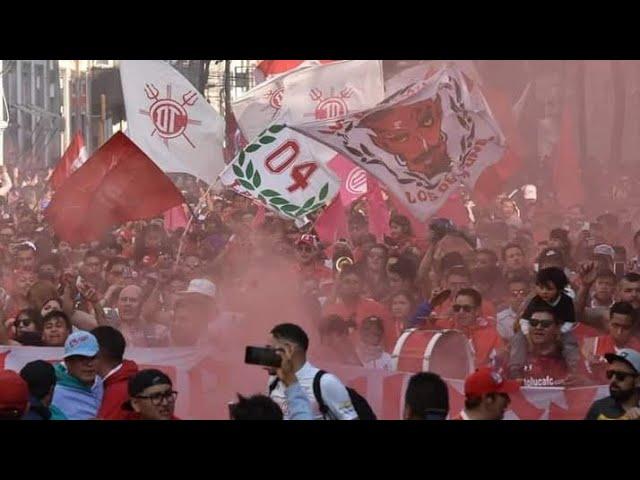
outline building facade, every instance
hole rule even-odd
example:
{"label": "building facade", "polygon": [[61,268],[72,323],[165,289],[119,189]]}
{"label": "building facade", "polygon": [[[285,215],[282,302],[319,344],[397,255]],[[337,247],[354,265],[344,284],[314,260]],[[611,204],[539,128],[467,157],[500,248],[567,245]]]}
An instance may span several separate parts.
{"label": "building facade", "polygon": [[61,107],[62,101],[59,79],[59,65],[57,60],[3,60],[2,79],[8,124],[3,133],[3,150],[5,162],[15,164],[52,165],[58,160],[61,145],[61,133],[64,129]]}

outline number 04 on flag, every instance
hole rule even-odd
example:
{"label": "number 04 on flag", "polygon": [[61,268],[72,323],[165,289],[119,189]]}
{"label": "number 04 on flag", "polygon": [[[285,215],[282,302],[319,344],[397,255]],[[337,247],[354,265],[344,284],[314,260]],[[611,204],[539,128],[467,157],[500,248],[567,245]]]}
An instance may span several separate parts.
{"label": "number 04 on flag", "polygon": [[219,176],[223,184],[233,188],[237,193],[254,198],[273,210],[289,218],[300,218],[331,202],[340,189],[340,180],[314,158],[310,147],[315,141],[281,124],[274,124],[267,128],[239,153]]}

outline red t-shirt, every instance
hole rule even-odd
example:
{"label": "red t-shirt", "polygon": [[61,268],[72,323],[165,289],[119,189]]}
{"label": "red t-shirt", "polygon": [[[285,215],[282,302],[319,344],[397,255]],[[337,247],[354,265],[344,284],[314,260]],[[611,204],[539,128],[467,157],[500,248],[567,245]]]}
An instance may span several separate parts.
{"label": "red t-shirt", "polygon": [[[383,340],[385,351],[392,351],[396,341],[395,326],[392,316],[388,309],[383,305],[371,299],[365,298],[361,298],[354,307],[350,307],[338,300],[338,302],[325,305],[322,311],[322,317],[335,314],[341,317],[345,320],[353,319],[358,328],[364,319],[370,316],[376,316],[382,319],[384,331],[384,335]],[[354,335],[355,340],[358,335]]]}
{"label": "red t-shirt", "polygon": [[546,387],[558,385],[558,382],[565,379],[569,374],[569,369],[562,355],[560,353],[551,355],[535,355],[529,354],[524,365],[524,373],[523,386],[528,387]]}

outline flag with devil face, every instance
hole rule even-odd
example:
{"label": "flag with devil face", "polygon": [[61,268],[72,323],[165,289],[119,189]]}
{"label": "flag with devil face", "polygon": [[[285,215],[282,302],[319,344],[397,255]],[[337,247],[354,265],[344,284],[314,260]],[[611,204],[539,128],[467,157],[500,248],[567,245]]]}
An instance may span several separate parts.
{"label": "flag with devil face", "polygon": [[435,213],[460,184],[472,187],[483,170],[500,159],[505,147],[504,137],[480,91],[469,87],[467,80],[456,67],[445,67],[428,79],[412,84],[396,93],[374,108],[349,115],[340,119],[309,123],[294,128],[348,156],[352,161],[375,176],[403,201],[416,217],[424,221]]}

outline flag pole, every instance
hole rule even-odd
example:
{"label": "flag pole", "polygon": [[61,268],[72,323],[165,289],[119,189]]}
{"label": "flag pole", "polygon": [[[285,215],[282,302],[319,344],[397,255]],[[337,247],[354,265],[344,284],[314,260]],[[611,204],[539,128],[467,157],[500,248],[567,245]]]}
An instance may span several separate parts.
{"label": "flag pole", "polygon": [[[178,266],[182,252],[183,248],[184,241],[193,221],[195,217],[195,213],[187,201],[187,205],[189,209],[191,214],[187,224],[183,233],[180,240],[178,251],[176,256],[176,260],[174,268]],[[214,182],[210,184],[208,188],[203,195],[199,198],[198,203],[199,205],[203,199],[207,196],[210,191],[219,181],[220,177],[218,176]]]}

